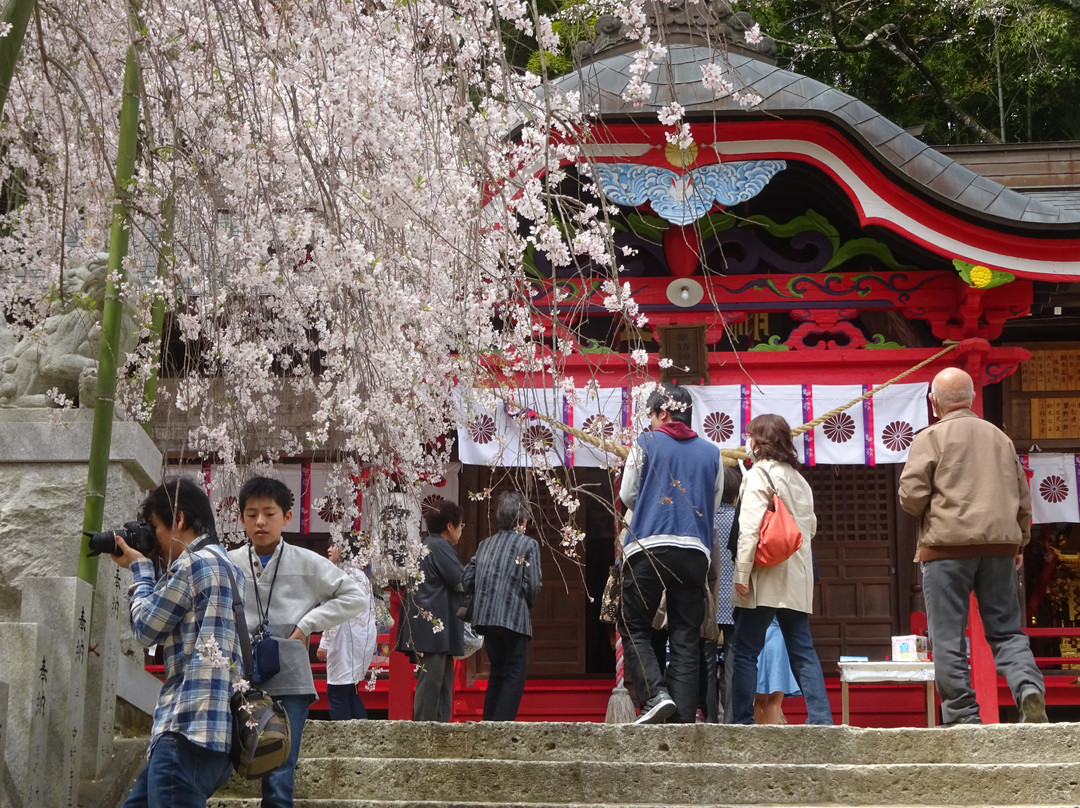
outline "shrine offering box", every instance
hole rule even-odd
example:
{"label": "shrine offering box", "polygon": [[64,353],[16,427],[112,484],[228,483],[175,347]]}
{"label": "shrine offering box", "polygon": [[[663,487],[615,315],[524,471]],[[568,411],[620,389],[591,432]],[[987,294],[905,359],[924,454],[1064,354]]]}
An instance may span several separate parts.
{"label": "shrine offering box", "polygon": [[891,657],[892,661],[905,662],[927,661],[928,657],[927,638],[920,635],[901,635],[892,637],[892,650]]}

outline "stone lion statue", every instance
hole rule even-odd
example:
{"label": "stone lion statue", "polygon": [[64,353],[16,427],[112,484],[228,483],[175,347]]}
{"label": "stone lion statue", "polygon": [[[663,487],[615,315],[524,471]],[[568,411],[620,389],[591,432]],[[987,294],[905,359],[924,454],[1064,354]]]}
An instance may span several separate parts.
{"label": "stone lion statue", "polygon": [[[64,275],[70,294],[51,303],[45,320],[13,345],[7,339],[0,361],[0,407],[40,407],[57,406],[51,390],[83,406],[93,406],[96,395],[96,378],[101,333],[99,329],[108,269],[108,255],[98,254],[84,266],[75,268]],[[126,305],[122,326],[121,356],[132,348],[136,333],[131,313]]]}

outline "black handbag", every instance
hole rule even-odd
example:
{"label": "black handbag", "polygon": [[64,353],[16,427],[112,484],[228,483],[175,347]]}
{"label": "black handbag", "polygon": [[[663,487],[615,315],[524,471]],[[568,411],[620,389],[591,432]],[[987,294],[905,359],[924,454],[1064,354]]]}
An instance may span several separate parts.
{"label": "black handbag", "polygon": [[466,592],[461,603],[457,610],[457,614],[458,618],[468,623],[472,623],[474,610],[473,606],[474,600],[474,592]]}

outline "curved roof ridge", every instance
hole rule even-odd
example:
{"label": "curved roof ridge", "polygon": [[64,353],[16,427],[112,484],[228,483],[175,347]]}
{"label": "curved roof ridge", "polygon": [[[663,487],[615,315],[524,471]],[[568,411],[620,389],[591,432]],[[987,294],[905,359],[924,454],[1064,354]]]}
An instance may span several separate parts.
{"label": "curved roof ridge", "polygon": [[[655,116],[657,111],[675,101],[686,109],[686,119],[691,122],[703,112],[736,113],[753,116],[755,112],[782,118],[809,116],[834,120],[846,129],[883,163],[931,197],[957,210],[1005,223],[1050,226],[1080,223],[1080,213],[1027,195],[978,174],[935,150],[856,98],[819,81],[735,52],[724,54],[706,46],[672,42],[665,60],[644,77],[654,90],[641,108],[623,101],[622,94],[630,80],[634,54],[614,53],[583,65],[574,72],[551,82],[552,87],[562,92],[579,91],[583,109],[597,108],[601,116]],[[750,91],[762,99],[751,112],[730,96],[718,97],[702,84],[701,64],[719,64],[736,90]]]}

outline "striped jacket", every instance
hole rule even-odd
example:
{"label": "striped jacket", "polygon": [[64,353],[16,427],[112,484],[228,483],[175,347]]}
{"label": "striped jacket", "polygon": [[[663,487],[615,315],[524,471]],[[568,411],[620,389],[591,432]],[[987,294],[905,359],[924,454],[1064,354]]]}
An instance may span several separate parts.
{"label": "striped jacket", "polygon": [[481,542],[475,555],[465,567],[463,582],[465,590],[473,593],[473,625],[480,634],[487,627],[503,627],[532,638],[532,629],[529,610],[535,603],[541,587],[541,573],[538,541],[515,531],[499,531]]}

